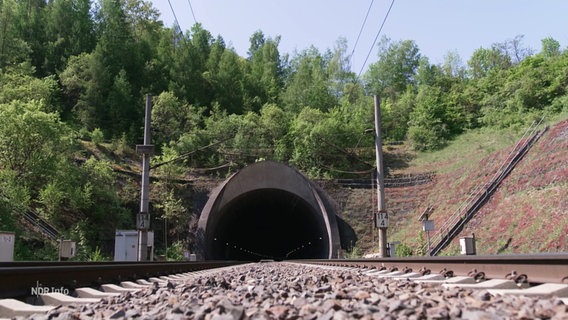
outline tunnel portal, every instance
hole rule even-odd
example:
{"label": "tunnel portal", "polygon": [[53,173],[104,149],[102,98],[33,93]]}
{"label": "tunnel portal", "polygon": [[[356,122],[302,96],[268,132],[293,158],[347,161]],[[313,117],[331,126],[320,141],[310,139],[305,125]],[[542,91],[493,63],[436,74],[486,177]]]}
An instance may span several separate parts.
{"label": "tunnel portal", "polygon": [[297,171],[286,165],[271,161],[262,161],[244,168],[233,175],[212,191],[210,197],[201,214],[198,226],[197,239],[198,254],[202,259],[219,260],[301,259],[314,258],[323,259],[335,257],[340,246],[340,242],[335,210],[330,199],[323,190]]}

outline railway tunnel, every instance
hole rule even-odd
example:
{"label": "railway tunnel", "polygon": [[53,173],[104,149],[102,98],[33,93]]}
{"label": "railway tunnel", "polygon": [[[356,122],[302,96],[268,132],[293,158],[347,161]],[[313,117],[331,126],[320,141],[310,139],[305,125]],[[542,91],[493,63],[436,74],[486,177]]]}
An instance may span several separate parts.
{"label": "railway tunnel", "polygon": [[339,226],[334,203],[322,189],[299,172],[287,165],[272,161],[263,161],[247,166],[234,174],[214,189],[201,213],[196,236],[197,254],[200,259],[213,260],[305,259],[310,258],[327,259],[336,257],[341,245]]}

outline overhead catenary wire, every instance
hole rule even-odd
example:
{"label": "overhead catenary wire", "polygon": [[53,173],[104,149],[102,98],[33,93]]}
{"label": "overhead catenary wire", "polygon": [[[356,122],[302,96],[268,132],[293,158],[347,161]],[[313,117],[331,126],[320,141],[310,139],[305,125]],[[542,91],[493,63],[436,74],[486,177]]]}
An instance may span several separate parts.
{"label": "overhead catenary wire", "polygon": [[199,23],[198,22],[196,18],[195,15],[191,2],[191,0],[188,0],[188,2],[190,9],[191,13],[195,23]]}
{"label": "overhead catenary wire", "polygon": [[176,22],[177,27],[180,31],[182,30],[178,20],[177,17],[177,16],[173,7],[171,3],[171,0],[168,0],[168,3],[172,12],[174,18],[175,24]]}
{"label": "overhead catenary wire", "polygon": [[351,54],[351,60],[353,56],[358,43],[363,30],[367,20],[372,7],[374,2],[374,0],[371,0],[371,2],[368,9],[363,22],[360,29],[354,45]]}
{"label": "overhead catenary wire", "polygon": [[387,20],[395,1],[396,0],[392,0],[388,10],[375,37],[375,38],[364,61],[358,74],[357,79],[361,76],[363,70],[376,43]]}
{"label": "overhead catenary wire", "polygon": [[[172,5],[171,0],[168,0],[168,3],[173,15],[175,23],[176,24],[179,31],[183,33],[182,29],[176,14],[175,10]],[[198,23],[197,19],[196,19],[192,4],[191,5],[191,0],[188,0],[188,2],[193,19],[195,23]]]}

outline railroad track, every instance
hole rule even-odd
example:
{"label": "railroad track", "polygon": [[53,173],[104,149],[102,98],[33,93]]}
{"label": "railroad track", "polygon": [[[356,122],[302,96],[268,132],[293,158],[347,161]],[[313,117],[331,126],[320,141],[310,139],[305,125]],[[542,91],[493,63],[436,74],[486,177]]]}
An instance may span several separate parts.
{"label": "railroad track", "polygon": [[[75,303],[90,303],[88,307],[82,307],[85,317],[76,314],[79,309],[70,307],[56,307],[56,300],[43,299],[51,305],[21,313],[7,312],[0,299],[0,318],[39,312],[81,318],[99,317],[132,318],[160,318],[180,312],[191,318],[199,318],[208,313],[231,314],[228,319],[244,319],[257,315],[272,319],[301,319],[327,315],[331,312],[343,312],[342,316],[363,318],[367,313],[395,318],[415,314],[417,319],[448,315],[453,318],[483,316],[481,306],[487,303],[513,305],[522,301],[526,304],[546,305],[557,313],[568,317],[568,254],[553,255],[465,257],[391,258],[376,260],[307,260],[261,263],[229,262],[153,263],[104,263],[98,264],[74,263],[0,263],[0,294],[5,298],[18,297],[20,301],[33,301],[33,288],[41,287],[82,298]],[[518,316],[547,318],[547,313],[533,306],[537,313],[513,313],[524,308],[513,306],[510,319]],[[518,294],[534,300],[508,300],[504,298],[488,298],[486,292],[494,296]],[[464,297],[471,300],[445,303],[439,301],[446,299],[460,299]],[[478,296],[474,294],[464,294],[462,290],[476,290],[485,292]],[[83,291],[100,294],[87,297]],[[148,300],[154,301],[154,308],[146,305]],[[454,290],[456,297],[442,290]],[[61,306],[74,303],[61,301]],[[474,311],[470,310],[473,295]],[[90,290],[78,290],[84,285]],[[35,298],[45,293],[35,292]],[[106,302],[96,304],[101,298]],[[104,293],[93,289],[115,293]],[[456,310],[459,305],[464,311]],[[440,297],[431,300],[432,295]]]}
{"label": "railroad track", "polygon": [[117,283],[130,280],[144,279],[182,273],[230,266],[245,263],[238,261],[207,261],[205,262],[103,262],[98,263],[88,262],[10,262],[0,263],[0,298],[30,296],[33,288],[58,288],[72,291],[76,288],[98,286],[105,283]]}
{"label": "railroad track", "polygon": [[363,259],[359,260],[301,260],[305,263],[320,265],[353,267],[360,268],[404,272],[402,273],[438,274],[444,274],[448,276],[468,276],[473,274],[479,279],[510,279],[515,278],[516,281],[532,284],[555,283],[568,285],[568,254],[536,254],[534,255],[505,255],[483,256],[471,256],[461,257],[457,256],[439,257],[389,258],[378,260]]}

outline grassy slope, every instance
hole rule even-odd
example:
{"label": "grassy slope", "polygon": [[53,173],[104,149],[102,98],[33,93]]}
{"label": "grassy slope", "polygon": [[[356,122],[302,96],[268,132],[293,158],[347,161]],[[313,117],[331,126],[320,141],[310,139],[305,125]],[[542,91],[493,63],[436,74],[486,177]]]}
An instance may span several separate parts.
{"label": "grassy slope", "polygon": [[[543,136],[505,180],[490,200],[468,224],[464,230],[441,254],[459,254],[459,237],[476,234],[478,254],[549,252],[568,251],[568,160],[568,119],[553,122],[549,131]],[[415,154],[408,167],[390,171],[397,174],[409,174],[434,171],[437,175],[433,182],[426,185],[400,188],[386,188],[387,209],[391,214],[391,225],[388,230],[388,241],[400,241],[417,249],[424,240],[418,216],[428,205],[435,208],[431,216],[438,228],[463,205],[469,194],[488,182],[513,149],[523,132],[479,130],[461,136],[443,150],[432,153]],[[365,252],[376,251],[376,241],[372,240],[368,213],[373,211],[372,190],[349,190],[341,202],[345,218],[355,229],[359,237],[358,246]],[[405,149],[404,154],[410,153]]]}

